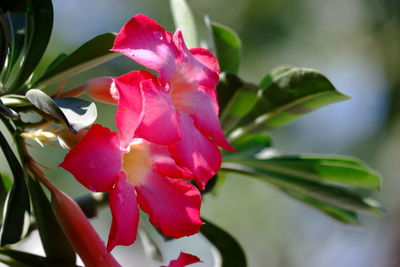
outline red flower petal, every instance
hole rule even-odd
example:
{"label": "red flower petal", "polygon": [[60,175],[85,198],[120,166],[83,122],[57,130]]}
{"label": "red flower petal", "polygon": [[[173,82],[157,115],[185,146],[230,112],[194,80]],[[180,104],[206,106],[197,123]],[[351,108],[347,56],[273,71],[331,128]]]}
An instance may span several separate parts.
{"label": "red flower petal", "polygon": [[144,183],[135,187],[137,194],[138,202],[143,211],[150,215],[150,222],[164,234],[176,238],[191,235],[198,233],[202,224],[200,217],[201,198],[200,193],[195,186],[184,180],[180,179],[174,179],[163,177],[153,171],[148,177]]}
{"label": "red flower petal", "polygon": [[163,267],[184,267],[188,265],[200,262],[202,262],[198,257],[193,255],[182,252],[181,252],[178,258],[178,259],[170,261],[169,265],[167,266],[160,266]]}
{"label": "red flower petal", "polygon": [[153,159],[153,164],[156,170],[161,176],[165,176],[173,178],[177,178],[194,179],[193,175],[187,170],[178,166],[174,159],[171,156],[167,146],[159,145],[152,144],[151,148],[151,152]]}
{"label": "red flower petal", "polygon": [[236,152],[228,142],[225,137],[220,124],[218,116],[218,106],[215,89],[210,89],[193,91],[191,99],[192,103],[192,110],[191,114],[197,128],[204,134],[209,137],[219,146],[220,146],[226,150],[232,152]]}
{"label": "red flower petal", "polygon": [[197,48],[193,48],[189,50],[196,60],[197,60],[212,71],[216,73],[219,73],[220,71],[219,63],[216,57],[208,50],[204,48],[199,47]]}
{"label": "red flower petal", "polygon": [[156,22],[150,18],[142,14],[138,14],[123,26],[121,30],[116,37],[112,51],[120,52],[146,67],[155,70],[159,72],[161,80],[165,82],[170,80],[176,68],[175,59],[177,55],[176,50],[171,41],[171,34],[167,32]]}
{"label": "red flower petal", "polygon": [[[218,72],[215,72],[215,63],[213,66],[213,70],[209,68],[197,59],[186,46],[183,37],[181,30],[177,30],[173,36],[173,40],[180,54],[177,62],[178,70],[173,79],[177,79],[181,80],[182,78],[178,76],[186,77],[189,83],[192,80],[197,80],[198,84],[211,87],[215,86],[218,82],[219,78]],[[201,52],[197,50],[199,53]]]}
{"label": "red flower petal", "polygon": [[136,240],[136,236],[139,219],[139,215],[134,188],[128,183],[123,174],[118,180],[109,195],[109,202],[113,218],[107,246],[107,250],[110,251],[117,245],[123,245],[127,246],[132,244]]}
{"label": "red flower petal", "polygon": [[179,165],[184,167],[191,171],[194,174],[196,182],[202,191],[204,189],[208,181],[208,180],[216,174],[220,167],[222,160],[221,154],[216,145],[201,133],[197,129],[194,125],[192,118],[182,113],[180,117],[181,133],[182,137],[180,141],[174,144],[169,146],[169,150],[172,156]]}
{"label": "red flower petal", "polygon": [[117,127],[119,129],[121,146],[124,147],[128,146],[134,136],[136,130],[143,118],[144,112],[144,99],[142,91],[140,87],[140,82],[143,80],[152,79],[156,79],[156,77],[150,73],[145,71],[133,71],[114,79],[115,86],[119,95],[118,108],[115,118]]}
{"label": "red flower petal", "polygon": [[171,95],[164,90],[158,83],[157,81],[151,80],[145,80],[141,82],[141,87],[144,95],[145,101],[144,117],[137,131],[136,136],[140,137],[156,144],[168,145],[177,142],[180,138],[180,133],[177,116],[177,112],[172,102]]}
{"label": "red flower petal", "polygon": [[73,174],[77,180],[89,189],[96,192],[108,192],[112,187],[122,169],[122,152],[119,147],[119,143],[117,133],[112,132],[107,128],[95,123],[83,138],[66,156],[64,160],[59,166],[65,169]]}

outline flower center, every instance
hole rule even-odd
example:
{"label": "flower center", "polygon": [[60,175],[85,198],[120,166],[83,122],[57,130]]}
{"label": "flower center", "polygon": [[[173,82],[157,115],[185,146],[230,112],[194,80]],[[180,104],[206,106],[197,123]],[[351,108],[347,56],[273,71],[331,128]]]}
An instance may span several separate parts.
{"label": "flower center", "polygon": [[171,81],[171,95],[173,103],[176,108],[179,112],[190,113],[193,107],[193,92],[198,88],[198,84],[197,80],[193,78],[193,74],[187,72],[184,68],[180,67],[175,73]]}
{"label": "flower center", "polygon": [[123,160],[123,169],[127,174],[127,181],[132,185],[137,185],[143,183],[153,168],[152,163],[152,159],[149,146],[143,139],[135,139],[130,145],[130,151],[124,155]]}

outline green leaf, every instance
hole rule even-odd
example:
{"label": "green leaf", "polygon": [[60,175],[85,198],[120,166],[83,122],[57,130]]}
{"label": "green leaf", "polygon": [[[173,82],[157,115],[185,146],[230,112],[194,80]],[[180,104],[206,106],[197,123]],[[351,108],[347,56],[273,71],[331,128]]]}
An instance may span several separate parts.
{"label": "green leaf", "polygon": [[224,161],[235,160],[239,160],[249,158],[254,158],[254,156],[265,149],[272,147],[272,142],[271,137],[265,134],[245,134],[234,140],[231,144],[237,151],[237,153],[231,153],[223,151],[223,157]]}
{"label": "green leaf", "polygon": [[0,212],[0,216],[2,220],[4,204],[6,200],[7,195],[10,188],[11,188],[12,182],[8,176],[6,174],[0,173]]}
{"label": "green leaf", "polygon": [[292,121],[303,115],[329,104],[348,99],[349,97],[337,91],[328,79],[323,75],[315,70],[303,68],[291,68],[290,70],[285,67],[272,72],[261,82],[262,88],[258,91],[259,98],[254,108],[239,124],[245,128],[241,132],[262,132],[269,129],[279,127]]}
{"label": "green leaf", "polygon": [[88,127],[94,123],[97,117],[97,111],[95,103],[84,100],[77,98],[73,98],[68,97],[64,98],[58,98],[54,99],[55,102],[64,114],[66,117],[71,128],[77,131]]}
{"label": "green leaf", "polygon": [[0,114],[4,115],[5,116],[10,118],[14,118],[18,117],[18,113],[17,113],[13,110],[9,108],[4,105],[1,99],[0,100]]}
{"label": "green leaf", "polygon": [[26,94],[26,98],[37,108],[41,111],[47,114],[64,123],[69,127],[71,131],[76,132],[91,125],[95,120],[97,116],[97,112],[95,104],[91,102],[76,98],[59,98],[53,99],[46,94],[40,90],[36,89],[30,89]]}
{"label": "green leaf", "polygon": [[198,47],[198,43],[197,34],[196,24],[191,10],[186,0],[170,0],[170,4],[174,22],[175,26],[181,30],[183,34],[186,44],[188,48]]}
{"label": "green leaf", "polygon": [[246,257],[244,252],[238,241],[227,232],[222,229],[209,221],[202,218],[205,223],[206,224],[202,225],[200,230],[203,235],[216,247],[220,254],[222,259],[222,263],[221,267],[246,267],[247,265]]}
{"label": "green leaf", "polygon": [[39,233],[45,253],[49,259],[70,264],[74,264],[76,258],[74,249],[71,246],[60,226],[52,210],[51,205],[42,188],[38,182],[33,178],[29,178],[28,183],[29,189],[32,201],[33,210],[34,210]]}
{"label": "green leaf", "polygon": [[51,0],[32,0],[27,2],[28,7],[26,12],[27,20],[27,32],[26,47],[24,55],[21,61],[21,67],[19,68],[17,77],[9,90],[9,94],[20,89],[20,88],[31,75],[41,59],[45,51],[51,36],[53,21],[53,8]]}
{"label": "green leaf", "polygon": [[269,166],[265,167],[262,160],[255,160],[251,161],[247,160],[234,160],[236,161],[223,162],[221,170],[224,171],[242,174],[272,184],[285,192],[288,191],[303,195],[342,209],[353,211],[360,211],[369,213],[384,214],[384,209],[378,202],[368,197],[364,197],[360,192],[337,186],[329,185],[306,179],[301,176],[289,175],[286,173],[271,169]]}
{"label": "green leaf", "polygon": [[312,155],[299,155],[295,156],[288,156],[274,157],[266,159],[237,160],[242,164],[262,169],[268,172],[278,173],[287,176],[296,177],[300,179],[318,182],[324,184],[345,186],[363,189],[380,189],[381,179],[378,173],[375,172],[358,160],[353,158],[339,158],[330,156]]}
{"label": "green leaf", "polygon": [[258,98],[257,93],[257,87],[254,85],[243,81],[238,77],[234,74],[228,73],[222,73],[220,83],[218,84],[217,89],[218,95],[222,96],[222,101],[226,101],[227,103],[223,105],[220,117],[222,129],[226,132],[228,132],[234,128],[240,121],[244,116],[250,112],[256,103]]}
{"label": "green leaf", "polygon": [[53,60],[53,67],[49,68],[31,87],[42,88],[50,84],[67,77],[89,69],[114,58],[120,55],[119,53],[111,52],[110,49],[112,48],[116,33],[104,33],[90,40],[69,55],[65,57],[60,61],[59,57],[56,63]]}
{"label": "green leaf", "polygon": [[206,18],[206,23],[210,36],[212,36],[212,41],[214,44],[216,56],[219,62],[221,71],[237,73],[239,69],[240,63],[241,43],[240,39],[236,33],[231,29],[219,23],[211,22]]}
{"label": "green leaf", "polygon": [[2,72],[6,58],[7,58],[7,51],[9,42],[7,24],[5,16],[2,10],[0,8],[0,73]]}
{"label": "green leaf", "polygon": [[8,194],[4,207],[4,218],[0,234],[0,246],[11,244],[18,242],[25,234],[29,225],[29,220],[30,204],[28,190],[26,184],[24,171],[15,155],[3,134],[0,131],[0,145],[9,164],[14,180],[13,184]]}
{"label": "green leaf", "polygon": [[314,208],[332,218],[338,221],[346,224],[355,225],[360,225],[360,222],[359,222],[357,213],[355,212],[339,208],[336,207],[306,196],[294,192],[286,191],[285,193],[297,200],[302,202]]}
{"label": "green leaf", "polygon": [[14,250],[1,248],[0,251],[0,261],[10,266],[27,267],[37,266],[48,267],[56,266],[63,267],[75,267],[75,264],[68,264],[60,262],[55,261],[41,256],[25,252]]}
{"label": "green leaf", "polygon": [[8,95],[1,96],[0,99],[4,105],[4,106],[13,107],[23,107],[31,105],[31,104],[24,96],[11,94],[6,94]]}

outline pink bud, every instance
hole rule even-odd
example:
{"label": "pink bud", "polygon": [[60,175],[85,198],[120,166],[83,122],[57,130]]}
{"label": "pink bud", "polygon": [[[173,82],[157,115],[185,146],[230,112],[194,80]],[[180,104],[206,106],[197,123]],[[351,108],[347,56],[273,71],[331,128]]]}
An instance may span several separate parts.
{"label": "pink bud", "polygon": [[84,93],[88,95],[93,99],[97,101],[109,104],[117,104],[118,100],[118,94],[116,90],[113,85],[113,79],[110,77],[99,77],[90,80],[86,83],[73,89],[67,91],[59,94],[57,97],[74,97],[79,96]]}

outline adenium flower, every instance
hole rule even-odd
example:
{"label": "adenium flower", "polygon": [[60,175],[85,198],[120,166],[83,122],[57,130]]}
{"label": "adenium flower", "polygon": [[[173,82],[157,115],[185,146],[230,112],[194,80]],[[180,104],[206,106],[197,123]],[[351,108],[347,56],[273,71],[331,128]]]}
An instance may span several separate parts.
{"label": "adenium flower", "polygon": [[200,216],[201,197],[197,188],[186,180],[180,178],[191,179],[192,175],[184,169],[179,167],[171,157],[166,146],[154,144],[142,139],[137,138],[131,139],[128,145],[122,145],[118,134],[98,124],[94,124],[82,139],[66,156],[60,166],[73,174],[77,180],[89,189],[96,192],[109,192],[110,206],[113,218],[107,246],[109,252],[117,245],[129,245],[135,242],[139,218],[138,203],[142,210],[150,215],[150,222],[164,234],[176,238],[194,234],[198,232],[202,223]]}
{"label": "adenium flower", "polygon": [[[168,145],[169,152],[178,164],[193,174],[200,189],[204,189],[207,182],[219,170],[222,159],[218,146],[230,151],[235,151],[227,141],[220,126],[218,118],[218,106],[215,88],[219,78],[219,65],[217,60],[208,49],[200,48],[187,49],[181,31],[177,30],[174,35],[166,31],[156,22],[145,15],[139,14],[126,23],[116,37],[112,51],[120,52],[146,67],[158,72],[158,78],[149,72],[143,71],[134,71],[114,79],[116,90],[119,94],[118,110],[116,116],[117,125],[121,132],[122,144],[125,144],[134,137],[142,138],[150,142],[162,145]],[[131,119],[135,119],[135,124],[132,128]]]}

